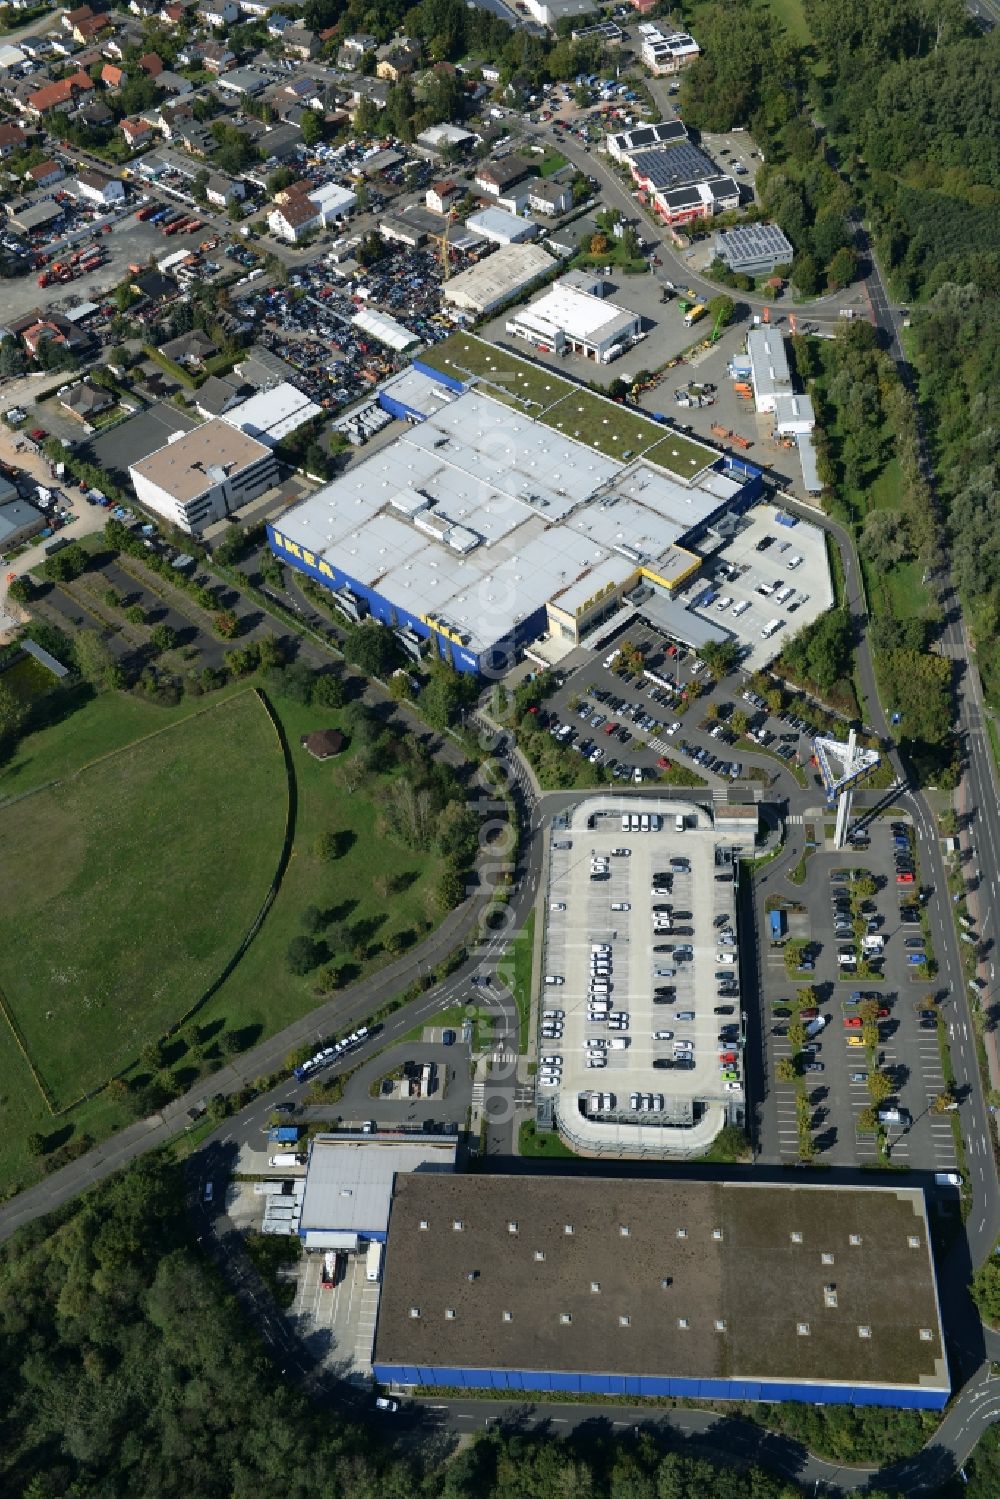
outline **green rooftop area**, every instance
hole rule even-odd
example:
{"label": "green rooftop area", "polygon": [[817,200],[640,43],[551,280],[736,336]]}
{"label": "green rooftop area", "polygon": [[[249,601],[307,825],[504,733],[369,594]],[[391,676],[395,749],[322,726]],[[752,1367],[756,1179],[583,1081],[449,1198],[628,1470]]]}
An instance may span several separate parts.
{"label": "green rooftop area", "polygon": [[684,480],[690,480],[715,459],[714,450],[671,430],[665,436],[663,427],[637,412],[625,408],[523,358],[470,334],[458,334],[420,355],[421,362],[438,371],[464,381],[475,377],[489,394],[567,436],[583,442],[603,454],[626,462],[641,455]]}

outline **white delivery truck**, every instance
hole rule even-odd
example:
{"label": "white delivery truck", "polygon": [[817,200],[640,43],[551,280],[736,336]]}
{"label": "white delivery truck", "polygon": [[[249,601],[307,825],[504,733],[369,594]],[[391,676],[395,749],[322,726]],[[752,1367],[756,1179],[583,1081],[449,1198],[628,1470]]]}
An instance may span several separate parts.
{"label": "white delivery truck", "polygon": [[381,1276],[382,1254],[382,1244],[377,1241],[371,1241],[368,1247],[366,1261],[366,1278],[368,1282],[378,1282]]}
{"label": "white delivery truck", "polygon": [[304,1163],[306,1159],[304,1155],[288,1152],[272,1155],[269,1159],[269,1166],[273,1168],[300,1165]]}

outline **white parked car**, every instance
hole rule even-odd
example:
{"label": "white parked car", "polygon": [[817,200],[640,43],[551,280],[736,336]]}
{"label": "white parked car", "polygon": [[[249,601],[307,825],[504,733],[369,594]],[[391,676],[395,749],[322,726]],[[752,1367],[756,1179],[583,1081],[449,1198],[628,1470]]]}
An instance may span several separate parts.
{"label": "white parked car", "polygon": [[566,911],[566,903],[557,901],[555,902],[550,902],[549,907],[550,911],[557,912]]}
{"label": "white parked car", "polygon": [[612,902],[610,909],[617,912],[626,912],[630,910],[631,906],[629,902]]}

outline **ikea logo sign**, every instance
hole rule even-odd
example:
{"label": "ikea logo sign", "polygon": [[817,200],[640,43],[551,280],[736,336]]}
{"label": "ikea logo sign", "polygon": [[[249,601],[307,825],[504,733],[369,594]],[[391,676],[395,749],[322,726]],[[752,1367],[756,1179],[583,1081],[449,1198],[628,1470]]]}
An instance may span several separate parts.
{"label": "ikea logo sign", "polygon": [[277,547],[287,555],[296,559],[315,569],[321,576],[326,577],[333,581],[335,577],[334,571],[324,559],[319,557],[309,549],[286,538],[273,528],[270,533],[273,546]]}

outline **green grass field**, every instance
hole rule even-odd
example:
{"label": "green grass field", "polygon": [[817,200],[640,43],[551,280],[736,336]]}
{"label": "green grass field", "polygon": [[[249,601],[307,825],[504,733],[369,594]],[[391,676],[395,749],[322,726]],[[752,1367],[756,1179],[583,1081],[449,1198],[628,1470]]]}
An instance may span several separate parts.
{"label": "green grass field", "polygon": [[[44,969],[56,951],[79,966],[101,939],[110,953],[117,943],[146,1003],[144,1041],[156,1039],[199,993],[186,971],[176,980],[176,1003],[167,1001],[159,968],[147,956],[141,922],[147,907],[160,915],[182,912],[207,881],[191,859],[203,851],[217,877],[205,903],[236,936],[214,965],[203,952],[192,954],[192,975],[205,971],[214,980],[258,909],[277,862],[285,805],[283,764],[261,708],[257,710],[270,738],[259,739],[252,720],[239,719],[239,732],[207,742],[189,700],[170,710],[131,695],[111,692],[83,701],[61,721],[28,736],[0,772],[0,795],[12,798],[65,777],[60,796],[68,807],[74,786],[93,809],[98,767],[70,782],[75,773],[99,756],[114,755],[100,772],[120,834],[131,820],[148,846],[135,858],[120,842],[113,846],[117,873],[106,850],[113,847],[103,829],[85,889],[79,871],[90,829],[83,819],[64,841],[71,859],[53,875],[42,854],[63,845],[52,839],[53,792],[0,805],[0,876],[6,896],[0,923],[0,984],[31,1040],[46,1080],[63,1103],[83,1079],[102,1081],[120,1056],[136,1056],[140,1017],[126,1004],[124,1019],[135,1039],[113,1033],[105,1003],[84,1017],[74,1009],[80,992],[42,991]],[[303,932],[302,911],[316,904],[337,923],[369,925],[369,952],[360,960],[351,952],[331,954],[349,964],[349,981],[390,960],[382,944],[392,931],[420,940],[441,918],[432,895],[443,865],[436,854],[416,854],[379,836],[376,825],[383,778],[343,791],[336,770],[313,760],[299,749],[299,736],[318,726],[336,726],[339,715],[272,697],[292,751],[297,791],[296,835],[289,864],[272,908],[244,957],[170,1048],[171,1063],[190,1087],[223,1064],[215,1040],[191,1049],[198,1038],[237,1031],[248,1046],[316,1006],[315,975],[291,975],[285,957],[290,940]],[[7,1127],[0,1133],[0,1196],[38,1178],[43,1166],[26,1149],[30,1134],[41,1133],[50,1151],[63,1144],[103,1138],[133,1118],[127,1106],[102,1092],[57,1119],[49,1112],[8,1026],[0,1021],[0,1098]],[[183,753],[151,787],[144,761],[173,738]],[[313,850],[319,832],[341,832],[348,847],[340,859],[323,864]],[[187,857],[164,865],[198,804],[204,826],[195,826]],[[247,689],[236,685],[211,698],[216,715],[238,710]],[[134,814],[121,802],[121,767],[128,767],[138,797]],[[55,923],[64,917],[82,944],[70,954]],[[406,876],[406,886],[386,899],[378,883],[383,876]],[[193,797],[196,786],[213,792],[207,813]],[[216,750],[217,765],[205,767],[196,747]],[[63,1018],[62,1037],[44,1014],[55,1007]],[[156,877],[174,888],[170,901],[150,883]],[[270,839],[259,878],[253,873],[259,852]],[[138,745],[142,738],[172,724],[174,731]],[[27,958],[10,961],[23,935]],[[30,821],[32,807],[45,814],[45,826]],[[177,962],[173,948],[163,960],[157,948],[156,964]],[[7,833],[18,828],[16,852]],[[336,767],[350,760],[350,746]],[[57,950],[47,945],[56,930]]]}
{"label": "green grass field", "polygon": [[490,394],[564,434],[606,455],[626,462],[642,454],[687,481],[715,458],[714,451],[675,432],[665,435],[663,426],[532,363],[505,349],[495,347],[469,334],[456,334],[420,357],[430,367],[464,380],[477,375]]}
{"label": "green grass field", "polygon": [[255,695],[247,692],[84,768],[77,774],[0,809],[0,839],[16,899],[5,899],[0,917],[0,983],[33,1061],[61,1109],[131,1065],[145,1044],[159,1037],[191,1006],[226,963],[253,920],[270,883],[281,847],[286,801],[284,766],[275,733]]}

